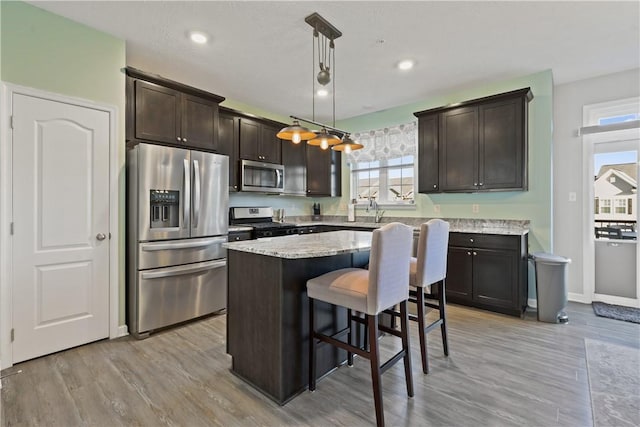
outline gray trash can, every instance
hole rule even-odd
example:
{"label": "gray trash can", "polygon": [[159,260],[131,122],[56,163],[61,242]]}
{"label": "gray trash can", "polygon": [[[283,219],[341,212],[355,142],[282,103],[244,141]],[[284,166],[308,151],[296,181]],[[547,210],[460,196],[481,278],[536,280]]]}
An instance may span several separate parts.
{"label": "gray trash can", "polygon": [[548,253],[540,252],[530,254],[530,258],[534,260],[535,264],[536,287],[537,301],[537,316],[539,321],[553,323],[564,323],[568,322],[568,317],[564,311],[567,304],[567,288],[568,264],[572,261],[568,258]]}

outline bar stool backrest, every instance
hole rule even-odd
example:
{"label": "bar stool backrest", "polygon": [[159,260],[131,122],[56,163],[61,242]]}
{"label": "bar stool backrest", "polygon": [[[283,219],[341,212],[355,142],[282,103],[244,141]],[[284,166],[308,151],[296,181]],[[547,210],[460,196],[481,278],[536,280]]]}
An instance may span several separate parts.
{"label": "bar stool backrest", "polygon": [[372,315],[377,314],[386,309],[407,299],[409,292],[410,261],[412,246],[413,232],[411,227],[396,222],[388,224],[378,229],[373,232],[369,268],[369,278],[367,304],[368,314]]}
{"label": "bar stool backrest", "polygon": [[416,286],[421,287],[427,286],[445,279],[447,268],[447,260],[449,233],[449,223],[440,219],[434,219],[422,224],[419,237],[416,272]]}

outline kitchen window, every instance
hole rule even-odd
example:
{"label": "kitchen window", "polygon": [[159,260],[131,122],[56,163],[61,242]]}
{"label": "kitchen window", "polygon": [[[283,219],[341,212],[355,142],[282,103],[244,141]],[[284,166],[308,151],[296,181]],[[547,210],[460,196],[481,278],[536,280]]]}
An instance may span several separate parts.
{"label": "kitchen window", "polygon": [[615,202],[615,213],[618,214],[626,214],[626,207],[627,203],[626,199],[616,199]]}
{"label": "kitchen window", "polygon": [[610,214],[611,212],[611,199],[601,199],[600,202],[600,213],[603,214]]}
{"label": "kitchen window", "polygon": [[410,206],[414,205],[417,166],[415,162],[417,155],[417,123],[413,122],[397,126],[369,131],[354,133],[352,138],[364,145],[363,149],[350,153],[347,158],[351,171],[351,200],[355,200],[359,205],[366,206],[372,201],[376,201],[379,205]]}

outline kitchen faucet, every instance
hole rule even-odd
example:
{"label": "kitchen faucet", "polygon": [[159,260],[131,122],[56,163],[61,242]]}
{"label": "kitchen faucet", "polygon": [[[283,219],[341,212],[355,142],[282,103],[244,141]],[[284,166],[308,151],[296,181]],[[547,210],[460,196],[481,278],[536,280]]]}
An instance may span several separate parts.
{"label": "kitchen faucet", "polygon": [[369,203],[366,210],[368,213],[370,209],[373,209],[375,214],[375,218],[374,219],[375,223],[379,223],[384,213],[384,210],[379,210],[379,208],[378,204],[375,199],[373,199],[369,198]]}

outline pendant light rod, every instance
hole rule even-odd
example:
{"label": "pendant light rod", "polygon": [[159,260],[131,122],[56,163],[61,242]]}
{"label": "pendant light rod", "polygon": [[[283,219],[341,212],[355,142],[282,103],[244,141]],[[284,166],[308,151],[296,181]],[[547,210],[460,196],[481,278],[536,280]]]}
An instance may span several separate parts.
{"label": "pendant light rod", "polygon": [[351,133],[322,123],[307,119],[291,115],[289,117],[295,120],[297,120],[316,125],[339,133],[343,135],[347,134]]}

